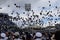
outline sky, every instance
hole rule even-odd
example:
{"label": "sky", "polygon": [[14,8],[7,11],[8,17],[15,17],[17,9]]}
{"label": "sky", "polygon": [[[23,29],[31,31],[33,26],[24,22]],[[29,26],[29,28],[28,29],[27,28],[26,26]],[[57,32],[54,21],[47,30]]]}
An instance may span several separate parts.
{"label": "sky", "polygon": [[[4,0],[0,0],[0,7],[3,9],[0,9],[0,12],[3,13],[8,13],[9,17],[10,16],[16,17],[17,16],[16,13],[17,12],[21,15],[19,16],[26,18],[27,16],[26,17],[27,13],[26,11],[25,10],[25,4],[27,3],[31,3],[31,9],[34,10],[35,14],[39,15],[39,14],[41,11],[42,9],[43,11],[43,15],[39,16],[44,22],[43,28],[44,27],[49,26],[49,23],[47,22],[51,22],[51,25],[55,26],[53,25],[57,24],[53,22],[56,21],[58,22],[56,23],[60,23],[60,20],[58,16],[59,15],[60,15],[59,13],[58,15],[57,12],[58,9],[60,10],[60,0]],[[54,16],[52,17],[45,16],[46,14],[49,10],[51,11],[52,10],[54,12],[48,14],[50,14]],[[21,26],[22,23],[21,22],[23,21],[19,20],[17,21],[12,21],[14,22],[19,26]],[[20,5],[20,8],[16,8],[15,4],[14,6],[15,2],[19,7]],[[53,20],[51,21],[47,19],[49,18],[53,18]],[[14,12],[14,14],[12,16],[11,14],[13,10]],[[45,7],[44,11],[42,8],[42,7]],[[23,12],[25,12],[26,14],[24,16]],[[59,8],[56,9],[55,7],[57,6]],[[45,17],[45,19],[41,18],[44,16]],[[30,10],[30,14],[32,14],[32,12]],[[59,20],[56,20],[54,19],[58,19]],[[51,4],[51,6],[48,5]],[[10,7],[8,7],[9,4]],[[50,1],[50,3],[48,2]],[[56,16],[55,17],[55,15],[56,15]],[[47,11],[47,12],[46,12],[46,11]],[[44,15],[44,14],[45,14],[45,15]]]}

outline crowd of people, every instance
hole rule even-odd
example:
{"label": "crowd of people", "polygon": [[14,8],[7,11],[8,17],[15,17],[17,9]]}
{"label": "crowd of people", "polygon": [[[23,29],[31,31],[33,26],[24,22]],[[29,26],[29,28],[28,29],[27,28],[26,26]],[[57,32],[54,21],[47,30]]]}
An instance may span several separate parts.
{"label": "crowd of people", "polygon": [[[50,10],[48,11],[48,10],[44,11],[45,7],[42,7],[42,10],[39,11],[39,13],[36,14],[34,10],[32,10],[27,13],[26,12],[23,12],[23,14],[22,15],[25,15],[27,18],[22,17],[20,13],[16,11],[16,12],[14,10],[12,11],[11,15],[15,15],[15,12],[17,15],[16,17],[9,16],[9,18],[11,19],[11,21],[15,21],[17,23],[16,21],[18,21],[19,23],[18,23],[19,27],[21,27],[21,28],[27,25],[29,26],[39,25],[40,28],[40,24],[42,27],[43,25],[45,26],[46,25],[46,23],[52,23],[53,24],[53,20],[54,20],[54,24],[57,23],[57,21],[59,17],[59,20],[60,20],[59,16],[60,17],[59,11],[60,12],[58,8],[58,6],[55,6],[55,8],[57,12]],[[3,29],[2,29],[2,26],[1,29],[3,30],[2,32],[0,32],[0,40],[60,40],[60,31],[56,31],[56,32],[50,33],[50,32],[44,32],[42,33],[42,32],[34,32],[34,33],[31,33],[31,32],[25,32],[23,31],[23,32],[20,31],[20,32],[17,31],[17,32],[12,32],[12,31],[11,32],[8,32],[7,30],[10,29],[12,27],[8,28],[8,27],[5,27],[3,26]],[[0,20],[1,22],[0,23],[4,23],[4,24],[9,26],[11,24],[13,25],[15,23],[9,22],[10,20],[4,21],[5,19],[2,21],[3,18],[0,18]],[[20,9],[21,6],[17,5],[16,3],[13,6]],[[50,3],[50,1],[48,1],[49,2],[49,7],[51,7],[53,5]],[[47,20],[46,23],[44,23],[45,22],[45,18]],[[57,17],[57,15],[58,15],[58,18],[55,18],[55,17]],[[13,31],[17,30],[18,28]],[[7,6],[10,7],[10,5]],[[0,15],[1,17],[2,15]],[[54,17],[55,19],[53,19]],[[9,22],[9,25],[8,22]],[[44,12],[46,12],[44,13]],[[58,14],[56,15],[56,14]],[[30,13],[31,12],[31,13]],[[55,12],[55,13],[54,12]],[[48,22],[47,21],[48,21]],[[45,25],[44,25],[45,24]],[[49,24],[50,25],[50,24]],[[52,26],[52,25],[51,25]],[[4,30],[3,29],[4,29]],[[6,30],[6,31],[5,30]],[[4,31],[4,32],[3,32]]]}
{"label": "crowd of people", "polygon": [[53,33],[43,32],[45,33],[39,32],[32,33],[28,32],[4,32],[6,33],[1,32],[0,35],[0,40],[60,40],[60,31],[57,31]]}

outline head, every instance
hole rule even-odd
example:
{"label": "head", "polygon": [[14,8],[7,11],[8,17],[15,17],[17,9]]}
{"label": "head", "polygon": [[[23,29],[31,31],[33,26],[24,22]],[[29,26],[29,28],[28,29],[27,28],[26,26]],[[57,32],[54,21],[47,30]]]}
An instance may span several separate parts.
{"label": "head", "polygon": [[1,33],[1,37],[4,38],[6,37],[6,34],[5,33]]}

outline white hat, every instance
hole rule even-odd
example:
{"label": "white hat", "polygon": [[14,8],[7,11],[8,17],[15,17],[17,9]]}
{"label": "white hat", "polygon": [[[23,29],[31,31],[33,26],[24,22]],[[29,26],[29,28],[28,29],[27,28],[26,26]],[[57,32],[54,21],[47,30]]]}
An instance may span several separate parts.
{"label": "white hat", "polygon": [[1,33],[1,37],[6,37],[6,34],[5,33]]}
{"label": "white hat", "polygon": [[42,33],[38,32],[36,34],[37,37],[42,37]]}

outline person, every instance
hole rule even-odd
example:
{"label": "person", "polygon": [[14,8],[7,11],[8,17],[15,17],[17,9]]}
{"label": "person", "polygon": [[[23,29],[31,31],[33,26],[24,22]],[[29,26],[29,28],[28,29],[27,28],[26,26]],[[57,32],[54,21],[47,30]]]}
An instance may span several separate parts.
{"label": "person", "polygon": [[37,32],[35,36],[35,40],[42,40],[42,34],[43,33]]}
{"label": "person", "polygon": [[14,34],[15,38],[14,40],[23,40],[19,38],[19,32],[15,32]]}
{"label": "person", "polygon": [[45,33],[42,33],[42,40],[46,40],[46,38]]}
{"label": "person", "polygon": [[31,33],[25,32],[26,34],[26,40],[33,40],[30,38],[32,38],[30,34]]}
{"label": "person", "polygon": [[5,33],[1,33],[1,39],[0,40],[7,40],[9,38],[7,38]]}
{"label": "person", "polygon": [[25,32],[22,32],[22,39],[25,40],[26,40],[26,36]]}
{"label": "person", "polygon": [[46,32],[45,31],[46,40],[51,40],[49,38],[49,34]]}
{"label": "person", "polygon": [[33,33],[33,40],[35,39],[35,33]]}
{"label": "person", "polygon": [[55,34],[52,34],[51,39],[51,40],[55,40]]}
{"label": "person", "polygon": [[56,31],[55,35],[55,39],[58,40],[60,40],[60,31]]}

